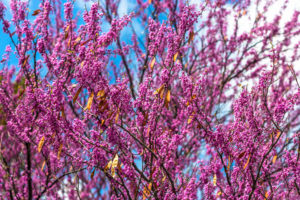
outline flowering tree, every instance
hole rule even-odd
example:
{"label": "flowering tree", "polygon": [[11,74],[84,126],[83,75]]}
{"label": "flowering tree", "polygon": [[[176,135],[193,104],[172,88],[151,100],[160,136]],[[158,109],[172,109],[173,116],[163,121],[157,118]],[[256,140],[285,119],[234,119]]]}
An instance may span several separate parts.
{"label": "flowering tree", "polygon": [[[6,18],[8,9],[0,1],[0,20],[4,33],[10,37],[10,44],[6,49],[1,61],[0,75],[0,199],[201,199],[300,199],[300,117],[300,86],[297,80],[299,68],[295,62],[299,59],[300,31],[299,12],[295,12],[291,18],[281,26],[281,14],[286,10],[287,0],[276,17],[269,22],[265,14],[276,1],[263,0],[230,2],[223,0],[213,0],[201,1],[195,6],[184,0],[146,1],[137,0],[130,15],[119,16],[118,8],[120,1],[116,0],[99,1],[84,9],[77,16],[72,1],[46,0],[41,1],[38,10],[28,10],[29,3],[25,1],[11,0],[10,5],[11,19]],[[251,28],[243,30],[242,20],[249,17]],[[251,18],[250,11],[254,7],[255,17]]]}

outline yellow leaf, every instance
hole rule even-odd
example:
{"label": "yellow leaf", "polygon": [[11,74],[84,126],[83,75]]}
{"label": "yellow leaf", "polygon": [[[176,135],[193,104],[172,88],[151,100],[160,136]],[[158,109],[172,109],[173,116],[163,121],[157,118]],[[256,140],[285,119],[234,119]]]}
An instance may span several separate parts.
{"label": "yellow leaf", "polygon": [[118,154],[116,154],[112,162],[111,167],[111,172],[113,179],[115,176],[115,168],[117,167],[118,163]]}
{"label": "yellow leaf", "polygon": [[119,115],[119,108],[115,117],[115,123],[119,122],[118,121]]}
{"label": "yellow leaf", "polygon": [[86,105],[85,110],[88,110],[86,109],[90,110],[91,108],[94,96],[94,92],[93,91],[88,99],[87,106]]}
{"label": "yellow leaf", "polygon": [[38,147],[38,152],[41,152],[45,139],[44,135],[39,142]]}
{"label": "yellow leaf", "polygon": [[245,170],[247,166],[248,165],[250,160],[251,154],[250,154],[248,158],[246,163],[245,164],[243,169]]}
{"label": "yellow leaf", "polygon": [[217,194],[217,196],[221,196],[222,194],[222,192],[220,190]]}
{"label": "yellow leaf", "polygon": [[190,124],[192,121],[194,117],[194,112],[193,114],[189,116],[188,120],[188,124]]}
{"label": "yellow leaf", "polygon": [[155,57],[154,57],[151,62],[150,65],[151,70],[153,70],[154,65],[156,60]]}
{"label": "yellow leaf", "polygon": [[58,150],[57,157],[59,161],[60,157],[62,150],[63,144],[61,143]]}
{"label": "yellow leaf", "polygon": [[71,37],[68,42],[68,46],[70,47],[71,41]]}
{"label": "yellow leaf", "polygon": [[171,94],[169,89],[167,92],[166,99],[167,102],[170,102],[171,98]]}
{"label": "yellow leaf", "polygon": [[43,165],[42,163],[41,171],[43,171],[46,161],[44,159]]}
{"label": "yellow leaf", "polygon": [[152,183],[150,182],[148,186],[149,187],[144,187],[143,196],[143,200],[147,199],[150,194],[151,189],[152,187]]}
{"label": "yellow leaf", "polygon": [[106,166],[104,168],[104,172],[108,172],[106,171],[109,170],[111,167],[112,163],[111,159]]}
{"label": "yellow leaf", "polygon": [[165,181],[166,177],[167,176],[163,176],[162,181],[163,183]]}
{"label": "yellow leaf", "polygon": [[70,26],[71,25],[68,25],[65,30],[66,33],[68,30],[69,30]]}
{"label": "yellow leaf", "polygon": [[104,90],[100,90],[97,94],[98,95],[96,96],[101,98],[105,96],[105,91]]}
{"label": "yellow leaf", "polygon": [[276,154],[273,158],[272,162],[274,165],[277,159],[277,155]]}
{"label": "yellow leaf", "polygon": [[276,141],[278,139],[281,133],[280,131],[277,131]]}
{"label": "yellow leaf", "polygon": [[83,67],[84,63],[84,61],[81,62],[81,67]]}
{"label": "yellow leaf", "polygon": [[168,105],[171,99],[171,95],[170,90],[168,90],[166,96],[165,101],[165,105],[168,110]]}
{"label": "yellow leaf", "polygon": [[161,99],[163,99],[164,90],[164,86],[160,91],[159,94]]}
{"label": "yellow leaf", "polygon": [[159,94],[161,99],[163,98],[164,90],[164,84],[154,92],[154,95]]}
{"label": "yellow leaf", "polygon": [[173,59],[174,63],[176,61],[178,54],[178,52],[174,55]]}
{"label": "yellow leaf", "polygon": [[73,105],[75,103],[78,98],[79,95],[82,89],[82,85],[77,91],[74,96],[73,99]]}
{"label": "yellow leaf", "polygon": [[118,161],[119,157],[118,159],[118,154],[116,154],[112,162],[112,166],[110,167],[114,168],[117,167]]}
{"label": "yellow leaf", "polygon": [[269,195],[267,191],[265,194],[265,196],[264,200],[267,200]]}
{"label": "yellow leaf", "polygon": [[80,35],[79,37],[77,37],[75,41],[77,43],[74,45],[78,45],[76,44],[80,43],[81,39]]}
{"label": "yellow leaf", "polygon": [[213,185],[216,186],[217,181],[217,177],[215,173],[213,179]]}

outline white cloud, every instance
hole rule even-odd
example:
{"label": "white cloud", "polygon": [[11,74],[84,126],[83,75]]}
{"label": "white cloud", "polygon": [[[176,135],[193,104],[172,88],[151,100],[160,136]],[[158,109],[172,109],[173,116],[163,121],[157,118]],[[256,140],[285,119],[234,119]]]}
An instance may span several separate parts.
{"label": "white cloud", "polygon": [[90,9],[91,7],[94,3],[94,1],[88,0],[89,1],[85,0],[79,0],[75,1],[75,6],[76,6],[80,9],[86,9],[84,8]]}

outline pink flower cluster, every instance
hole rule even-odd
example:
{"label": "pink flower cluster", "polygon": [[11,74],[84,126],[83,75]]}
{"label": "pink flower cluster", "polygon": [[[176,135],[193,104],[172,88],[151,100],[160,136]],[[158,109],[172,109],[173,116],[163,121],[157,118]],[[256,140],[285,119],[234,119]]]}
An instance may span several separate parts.
{"label": "pink flower cluster", "polygon": [[[199,1],[197,5],[191,5],[182,0],[153,1],[132,1],[129,15],[119,16],[119,1],[109,0],[97,2],[76,14],[76,1],[45,0],[41,2],[38,10],[31,10],[27,1],[11,0],[9,9],[0,1],[0,21],[3,30],[0,34],[7,34],[10,40],[0,61],[0,199],[129,199],[183,200],[206,199],[300,199],[300,83],[299,75],[300,19],[298,10],[282,27],[280,14],[270,21],[264,15],[276,1],[253,0],[241,1],[211,0]],[[249,17],[251,28],[245,31],[240,22]],[[251,22],[252,7],[257,5],[256,16]],[[285,12],[289,0],[280,9],[280,13]],[[13,16],[9,20],[8,11]],[[83,19],[83,23],[79,23],[78,18]]]}

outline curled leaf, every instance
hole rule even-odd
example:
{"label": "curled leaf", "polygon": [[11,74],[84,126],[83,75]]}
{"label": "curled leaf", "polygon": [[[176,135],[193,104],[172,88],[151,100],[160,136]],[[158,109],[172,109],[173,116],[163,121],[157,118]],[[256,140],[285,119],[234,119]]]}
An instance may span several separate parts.
{"label": "curled leaf", "polygon": [[38,147],[38,152],[41,152],[43,145],[45,141],[45,137],[43,136],[39,142]]}
{"label": "curled leaf", "polygon": [[250,160],[251,154],[250,154],[248,158],[246,163],[245,164],[243,168],[245,170],[247,166],[248,165]]}
{"label": "curled leaf", "polygon": [[93,91],[88,99],[87,106],[86,105],[85,110],[90,110],[91,108],[94,96],[94,92]]}
{"label": "curled leaf", "polygon": [[173,59],[174,63],[176,61],[178,56],[178,52],[174,55]]}
{"label": "curled leaf", "polygon": [[156,60],[156,58],[154,57],[151,62],[150,65],[151,70],[153,70],[154,65]]}
{"label": "curled leaf", "polygon": [[154,93],[154,95],[159,94],[161,98],[162,98],[164,91],[164,84],[160,86],[161,87],[157,89]]}

